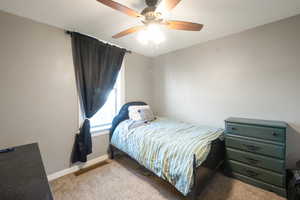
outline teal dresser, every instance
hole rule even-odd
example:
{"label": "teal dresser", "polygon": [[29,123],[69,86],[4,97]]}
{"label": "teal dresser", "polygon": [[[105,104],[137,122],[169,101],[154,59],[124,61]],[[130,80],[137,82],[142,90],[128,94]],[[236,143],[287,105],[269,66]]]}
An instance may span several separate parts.
{"label": "teal dresser", "polygon": [[286,122],[249,119],[241,118],[228,118],[225,122],[226,128],[225,133],[226,155],[226,165],[225,172],[230,175],[240,180],[256,186],[276,193],[282,196],[286,196],[285,154],[286,142],[286,132],[287,126]]}

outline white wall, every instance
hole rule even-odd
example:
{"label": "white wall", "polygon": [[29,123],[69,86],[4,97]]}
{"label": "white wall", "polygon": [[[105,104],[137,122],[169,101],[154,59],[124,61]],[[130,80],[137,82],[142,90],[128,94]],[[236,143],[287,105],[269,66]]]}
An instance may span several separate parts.
{"label": "white wall", "polygon": [[151,72],[152,74],[151,68],[153,63],[152,62],[152,58],[147,57],[139,55],[139,54],[132,53],[132,54],[127,55],[124,62],[125,62],[125,81],[126,79],[125,88],[125,96],[126,94],[125,100],[126,102],[133,101],[145,101],[145,102],[150,104],[150,103],[152,99],[152,79]]}
{"label": "white wall", "polygon": [[292,127],[288,134],[288,165],[292,166],[296,160],[300,158],[300,58],[300,16],[297,16],[227,37],[174,52],[155,58],[153,71],[154,95],[153,105],[158,114],[198,123],[222,127],[226,118],[232,116],[286,121]]}
{"label": "white wall", "polygon": [[[0,11],[0,92],[1,96],[0,101],[0,126],[1,130],[0,137],[0,149],[7,147],[25,144],[35,142],[39,143],[44,163],[48,174],[70,167],[70,156],[74,140],[74,136],[78,129],[79,123],[79,115],[74,72],[72,58],[70,36],[65,34],[64,30],[5,13]],[[148,101],[150,92],[149,85],[147,82],[148,78],[144,72],[147,70],[149,59],[143,56],[136,54],[126,55],[128,59],[125,72],[126,76],[125,84],[129,86],[140,85],[136,88],[134,93],[127,92],[126,99],[131,100],[137,99]],[[108,143],[108,135],[93,136],[94,149],[89,158],[94,158],[105,154]],[[142,76],[145,76],[145,87],[138,82]],[[130,77],[140,76],[138,80]]]}

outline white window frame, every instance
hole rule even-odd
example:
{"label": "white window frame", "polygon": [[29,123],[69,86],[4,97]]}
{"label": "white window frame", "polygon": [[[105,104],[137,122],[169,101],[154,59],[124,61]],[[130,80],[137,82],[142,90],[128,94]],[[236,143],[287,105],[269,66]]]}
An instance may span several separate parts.
{"label": "white window frame", "polygon": [[[119,110],[121,107],[125,102],[125,65],[123,60],[122,66],[121,68],[118,76],[119,80],[116,84],[118,84],[117,88],[120,88],[121,91],[119,92],[118,93],[117,97],[118,99],[116,107],[117,112],[116,115],[119,111]],[[111,127],[111,123],[107,124],[105,124],[92,127],[91,126],[91,130],[90,130],[93,137],[96,136],[106,134],[108,134]],[[83,122],[83,118],[81,114],[80,107],[80,103],[79,105],[79,128],[80,128]]]}

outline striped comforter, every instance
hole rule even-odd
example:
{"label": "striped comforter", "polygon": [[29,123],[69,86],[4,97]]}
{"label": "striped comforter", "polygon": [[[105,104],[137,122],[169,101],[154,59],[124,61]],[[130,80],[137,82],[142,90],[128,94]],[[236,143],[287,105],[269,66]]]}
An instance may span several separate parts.
{"label": "striped comforter", "polygon": [[223,130],[221,129],[204,126],[198,126],[193,124],[176,121],[163,118],[159,118],[154,121],[147,124],[130,120],[126,120],[119,124],[113,134],[111,142],[116,147],[125,152],[155,174],[171,183],[179,191],[184,195],[187,195],[190,191],[193,185],[193,155],[196,155],[197,166],[200,166],[205,160],[210,150],[211,142],[216,139],[222,134]]}

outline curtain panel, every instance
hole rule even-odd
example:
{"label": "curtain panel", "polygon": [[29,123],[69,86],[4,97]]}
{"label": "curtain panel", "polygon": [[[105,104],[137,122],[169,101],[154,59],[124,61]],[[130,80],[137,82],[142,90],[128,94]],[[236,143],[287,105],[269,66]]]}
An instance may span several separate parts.
{"label": "curtain panel", "polygon": [[84,120],[83,125],[81,126],[79,134],[76,135],[71,159],[72,163],[79,162],[86,162],[88,154],[92,153],[92,142],[90,130],[90,123],[89,119],[105,104],[107,98],[115,83],[123,61],[126,50],[100,41],[96,39],[79,33],[71,32],[73,60],[74,65],[77,89],[82,113]]}

